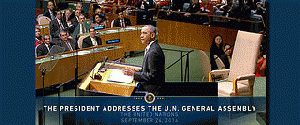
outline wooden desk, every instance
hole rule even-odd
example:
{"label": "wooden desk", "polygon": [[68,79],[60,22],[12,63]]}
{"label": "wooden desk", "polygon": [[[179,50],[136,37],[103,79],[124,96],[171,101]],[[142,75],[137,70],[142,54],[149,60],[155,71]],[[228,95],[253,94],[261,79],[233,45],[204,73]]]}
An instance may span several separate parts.
{"label": "wooden desk", "polygon": [[79,86],[79,90],[84,91],[89,91],[99,93],[103,93],[115,95],[126,96],[131,96],[136,84],[134,81],[131,83],[121,83],[109,82],[108,79],[112,70],[121,70],[127,68],[129,68],[137,70],[141,70],[141,68],[139,67],[124,65],[122,64],[106,63],[104,69],[106,69],[106,71],[99,74],[103,77],[102,78],[101,80],[93,79],[93,77],[98,71],[102,63],[98,63],[93,69],[86,77],[83,81]]}
{"label": "wooden desk", "polygon": [[123,47],[125,52],[141,50],[144,50],[146,47],[146,45],[142,44],[141,39],[140,41],[141,28],[145,25],[138,25],[140,26],[135,26],[123,28],[117,27],[119,28],[110,28],[102,30],[97,30],[97,36],[101,38],[102,40],[102,44],[105,45],[106,45],[106,41],[118,39],[120,39],[120,42],[115,44],[116,45],[121,46]]}
{"label": "wooden desk", "polygon": [[214,36],[218,34],[221,34],[223,38],[223,42],[226,43],[233,45],[235,41],[237,33],[238,30],[219,27],[211,27],[203,25],[200,25],[182,22],[173,21],[169,20],[159,19],[157,21],[158,35],[158,39],[159,43],[170,44],[168,45],[173,45],[190,48],[195,49],[203,50],[204,51],[209,52],[211,47]]}
{"label": "wooden desk", "polygon": [[[51,63],[55,63],[56,60],[57,62],[55,66],[52,71],[46,71],[44,82],[44,87],[48,87],[52,85],[64,83],[74,78],[75,76],[76,59],[77,59],[76,53],[77,52],[73,51],[71,52],[67,52],[60,54],[59,55],[57,59],[52,59],[50,60],[51,57],[47,57],[43,56],[36,59],[36,89],[40,89],[43,88],[43,84],[42,75],[41,69],[39,69],[40,65],[51,65]],[[95,62],[99,61],[103,61],[105,56],[107,56],[109,60],[115,60],[120,58],[124,56],[124,48],[122,47],[117,47],[113,49],[107,49],[112,46],[98,46],[98,47],[83,49],[78,51],[78,75],[83,73],[91,69]]]}

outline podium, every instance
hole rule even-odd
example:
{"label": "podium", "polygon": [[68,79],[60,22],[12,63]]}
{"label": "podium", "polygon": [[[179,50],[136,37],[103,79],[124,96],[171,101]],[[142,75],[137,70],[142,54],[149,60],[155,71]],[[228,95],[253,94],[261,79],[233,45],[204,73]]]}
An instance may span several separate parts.
{"label": "podium", "polygon": [[[136,66],[132,66],[124,64],[106,63],[105,62],[105,66],[99,71],[102,64],[103,63],[98,63],[91,71],[82,82],[82,83],[79,84],[78,89],[82,92],[100,93],[110,95],[119,96],[123,96],[127,97],[131,96],[131,95],[135,88],[136,84],[136,82],[131,80],[130,82],[130,77],[128,76],[124,76],[126,75],[120,74],[124,69],[128,68],[136,70],[141,70],[141,68]],[[94,77],[96,74],[100,74],[102,76],[101,80]],[[123,82],[125,81],[123,80],[127,81],[129,82]],[[114,78],[118,78],[117,80]],[[126,77],[128,78],[123,78]]]}

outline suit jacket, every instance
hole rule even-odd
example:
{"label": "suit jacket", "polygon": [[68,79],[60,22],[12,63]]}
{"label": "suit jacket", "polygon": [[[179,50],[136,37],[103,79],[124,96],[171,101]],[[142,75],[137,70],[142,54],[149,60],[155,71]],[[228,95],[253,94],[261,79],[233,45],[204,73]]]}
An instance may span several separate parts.
{"label": "suit jacket", "polygon": [[[47,11],[46,9],[43,15],[44,16],[45,16],[51,19],[52,21],[51,16],[48,8]],[[52,12],[54,17],[56,16],[56,12],[54,11]]]}
{"label": "suit jacket", "polygon": [[[88,38],[87,36],[84,40],[83,38],[82,48],[87,48],[93,46],[90,36]],[[102,41],[100,37],[96,37],[96,40],[98,45],[102,45]]]}
{"label": "suit jacket", "polygon": [[[121,27],[121,25],[120,18],[119,18],[115,20],[113,24],[113,27]],[[126,18],[124,18],[125,26],[131,26],[131,24],[130,19]]]}
{"label": "suit jacket", "polygon": [[135,80],[141,83],[146,91],[154,93],[160,84],[161,85],[165,83],[165,57],[163,52],[156,40],[155,42],[153,42],[144,57],[143,65],[142,66],[142,70],[139,72],[135,72],[134,76],[134,80]]}
{"label": "suit jacket", "polygon": [[[73,33],[72,32],[72,36],[75,40],[76,39],[78,34],[80,34],[80,25],[79,22],[75,29]],[[89,31],[90,26],[90,22],[86,21],[82,23],[84,24],[83,25],[85,28],[85,33],[88,33]]]}
{"label": "suit jacket", "polygon": [[[65,48],[65,51],[63,52],[72,51],[70,50],[69,49],[66,43],[60,39],[60,40],[57,41],[56,45],[60,46]],[[78,47],[78,46],[76,42],[72,39],[68,39],[68,41],[70,44],[73,50],[73,51],[79,48]]]}
{"label": "suit jacket", "polygon": [[76,17],[75,16],[72,20],[71,18],[71,25],[73,26],[69,27],[69,32],[72,33],[73,33],[79,22],[78,21]]}
{"label": "suit jacket", "polygon": [[[39,44],[36,48],[36,55],[37,57],[45,55],[47,55],[49,51],[48,50],[45,44],[46,43],[41,43],[43,44]],[[51,48],[51,45],[48,46],[50,51]]]}
{"label": "suit jacket", "polygon": [[200,11],[200,3],[195,4],[191,3],[187,11],[187,12],[192,13],[196,13]]}
{"label": "suit jacket", "polygon": [[[53,38],[59,38],[60,32],[60,27],[59,23],[57,19],[53,20],[50,22],[50,34],[52,37]],[[67,29],[67,24],[63,21],[61,21],[62,25],[63,25],[64,29]]]}
{"label": "suit jacket", "polygon": [[69,21],[70,21],[75,18],[75,14],[74,13],[70,13],[72,14],[67,18],[66,17],[65,12],[62,17],[62,19],[66,24],[68,20]]}

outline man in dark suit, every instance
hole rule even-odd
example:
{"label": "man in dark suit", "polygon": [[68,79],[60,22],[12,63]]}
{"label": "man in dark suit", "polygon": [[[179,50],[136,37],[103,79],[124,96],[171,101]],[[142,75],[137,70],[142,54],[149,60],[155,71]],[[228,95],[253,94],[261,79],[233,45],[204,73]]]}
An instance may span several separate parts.
{"label": "man in dark suit", "polygon": [[62,21],[62,14],[59,10],[56,15],[56,17],[54,21],[53,19],[50,23],[50,28],[49,26],[50,30],[50,34],[52,38],[59,38],[60,31],[66,29],[67,29],[67,25],[66,22]]}
{"label": "man in dark suit", "polygon": [[130,19],[124,18],[123,16],[123,12],[119,12],[118,15],[118,19],[114,20],[113,27],[124,27],[131,26],[131,24]]}
{"label": "man in dark suit", "polygon": [[83,9],[83,4],[79,2],[79,3],[76,4],[76,10],[79,10],[81,14],[85,15],[85,17],[89,18],[88,12],[87,14]]}
{"label": "man in dark suit", "polygon": [[165,57],[163,52],[159,44],[155,41],[156,33],[156,28],[151,25],[147,25],[142,28],[141,33],[141,40],[143,44],[147,45],[144,56],[144,59],[141,71],[135,71],[130,69],[126,69],[124,72],[125,75],[131,75],[133,76],[135,81],[140,82],[140,83],[142,87],[138,88],[144,89],[148,92],[152,93],[156,96],[161,85],[165,83]]}
{"label": "man in dark suit", "polygon": [[53,2],[49,1],[47,5],[47,9],[48,7],[47,11],[46,9],[43,15],[44,16],[45,16],[51,19],[51,20],[55,20],[55,17],[56,13],[54,11],[54,6]]}
{"label": "man in dark suit", "polygon": [[89,30],[90,36],[85,38],[84,40],[83,38],[82,48],[87,48],[93,46],[97,46],[102,45],[102,41],[101,38],[96,36],[96,33],[94,28],[92,27],[91,26]]}
{"label": "man in dark suit", "polygon": [[57,40],[55,44],[57,45],[65,48],[65,51],[64,52],[70,51],[74,51],[74,50],[78,49],[77,43],[72,39],[67,38],[69,37],[69,36],[66,30],[62,30],[61,32],[60,30],[60,39],[58,41]]}
{"label": "man in dark suit", "polygon": [[79,23],[79,17],[81,14],[80,10],[75,10],[75,16],[71,21],[71,26],[69,28],[69,32],[72,34]]}
{"label": "man in dark suit", "polygon": [[91,24],[88,20],[87,22],[86,19],[84,15],[82,13],[79,17],[79,22],[75,28],[74,33],[73,31],[72,36],[75,40],[76,39],[78,38],[78,34],[81,34],[88,33],[89,28]]}
{"label": "man in dark suit", "polygon": [[36,48],[36,57],[43,56],[43,55],[47,55],[49,52],[52,46],[50,44],[50,36],[48,34],[44,34],[43,36],[43,40],[44,42],[43,43],[38,45]]}

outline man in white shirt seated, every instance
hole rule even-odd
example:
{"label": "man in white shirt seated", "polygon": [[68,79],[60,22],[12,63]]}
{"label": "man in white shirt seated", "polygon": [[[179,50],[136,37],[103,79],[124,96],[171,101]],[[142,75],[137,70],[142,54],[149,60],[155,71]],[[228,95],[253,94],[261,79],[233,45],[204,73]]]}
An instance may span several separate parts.
{"label": "man in white shirt seated", "polygon": [[74,31],[72,35],[73,39],[77,39],[78,38],[78,34],[81,34],[88,33],[88,31],[90,27],[90,22],[86,21],[86,19],[84,15],[82,13],[79,17],[79,22]]}

